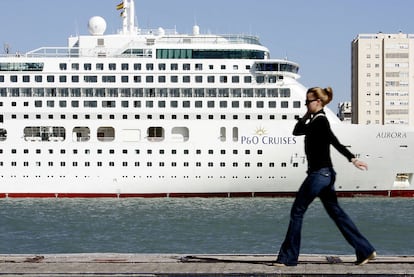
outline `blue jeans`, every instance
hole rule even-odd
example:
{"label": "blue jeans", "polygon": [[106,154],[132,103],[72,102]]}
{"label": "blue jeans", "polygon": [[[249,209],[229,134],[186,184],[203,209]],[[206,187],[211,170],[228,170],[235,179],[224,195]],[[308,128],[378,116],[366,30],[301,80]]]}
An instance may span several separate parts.
{"label": "blue jeans", "polygon": [[292,266],[297,265],[298,261],[301,239],[301,233],[303,217],[308,207],[316,197],[319,197],[325,209],[340,231],[349,244],[355,249],[357,261],[361,261],[368,257],[375,249],[359,231],[355,225],[346,213],[342,209],[339,205],[334,187],[335,178],[336,174],[333,168],[322,168],[317,171],[309,172],[296,195],[295,200],[291,209],[290,222],[284,242],[282,244],[278,255],[277,262]]}

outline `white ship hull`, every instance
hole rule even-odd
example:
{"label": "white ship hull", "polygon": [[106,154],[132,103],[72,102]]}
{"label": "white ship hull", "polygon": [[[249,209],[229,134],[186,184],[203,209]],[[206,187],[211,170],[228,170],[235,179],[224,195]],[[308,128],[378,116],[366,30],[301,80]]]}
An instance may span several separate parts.
{"label": "white ship hull", "polygon": [[[277,123],[258,121],[233,121],[226,124],[219,122],[205,122],[192,126],[187,122],[181,122],[191,129],[191,139],[185,142],[173,138],[160,142],[112,142],[108,145],[102,142],[89,142],[84,148],[72,142],[64,142],[57,148],[51,148],[52,141],[48,146],[41,142],[32,142],[29,149],[24,143],[13,143],[9,148],[26,149],[33,153],[38,149],[46,154],[35,157],[22,153],[12,157],[19,164],[28,159],[34,165],[28,167],[20,166],[8,167],[4,166],[1,175],[1,197],[188,197],[192,196],[231,197],[292,196],[304,179],[307,165],[303,149],[303,137],[295,137],[290,134],[295,121],[289,121]],[[414,155],[412,146],[413,130],[401,131],[394,127],[335,124],[333,130],[345,145],[352,145],[351,151],[369,164],[369,171],[356,171],[349,162],[333,150],[334,166],[337,173],[336,187],[338,194],[344,196],[365,195],[398,196],[412,197],[414,192],[412,181],[412,174],[414,166],[412,159]],[[218,125],[230,128],[239,127],[240,141],[221,142]],[[113,124],[126,129],[141,125],[144,130],[147,124],[162,126],[168,131],[168,127],[178,122],[136,122],[131,125],[121,121]],[[69,169],[59,166],[62,161],[70,165],[75,161],[79,166]],[[133,165],[137,160],[141,166],[122,166],[124,162]],[[96,161],[104,161],[101,167],[96,166]],[[77,148],[78,154],[74,155],[69,151]],[[60,149],[67,149],[66,154],[59,154]],[[102,149],[103,154],[97,154],[97,149]],[[36,167],[36,160],[41,161],[41,165]],[[108,166],[109,161],[114,161],[114,166]],[[55,154],[50,154],[49,149],[54,149]],[[114,151],[114,155],[107,154],[110,150]],[[257,134],[258,130],[263,130],[263,134]],[[57,166],[46,166],[50,162]],[[86,162],[90,162],[90,166],[84,167]],[[70,126],[76,123],[64,122]],[[171,150],[176,150],[176,154],[171,154]],[[237,163],[238,167],[232,167],[233,163]],[[138,155],[134,149],[140,149]],[[122,153],[126,148],[129,153]],[[275,167],[268,167],[273,162]],[[175,167],[170,165],[176,161]],[[202,165],[196,167],[198,161]],[[208,154],[212,149],[214,154]]]}
{"label": "white ship hull", "polygon": [[[66,48],[41,48],[23,55],[0,55],[0,197],[170,197],[215,196],[228,197],[293,196],[305,177],[307,164],[304,152],[303,137],[294,137],[291,133],[297,118],[305,113],[304,101],[306,90],[298,81],[298,64],[284,60],[271,59],[268,51],[255,37],[236,35],[200,35],[197,25],[192,35],[167,34],[163,29],[144,31],[134,26],[134,1],[126,0],[117,8],[123,8],[123,32],[113,35],[103,35],[105,24],[102,18],[93,18],[90,22],[91,36],[70,37]],[[336,187],[339,195],[373,195],[413,197],[414,151],[414,129],[407,126],[359,126],[340,123],[333,113],[327,110],[332,127],[342,143],[350,146],[353,153],[368,163],[369,171],[356,171],[345,158],[332,151],[337,178]]]}

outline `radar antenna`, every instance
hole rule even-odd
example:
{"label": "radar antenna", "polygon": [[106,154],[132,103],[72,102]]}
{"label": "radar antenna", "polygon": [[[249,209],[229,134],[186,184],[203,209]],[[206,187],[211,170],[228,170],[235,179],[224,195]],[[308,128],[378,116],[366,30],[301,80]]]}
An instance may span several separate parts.
{"label": "radar antenna", "polygon": [[10,49],[11,49],[9,44],[8,43],[4,43],[4,52],[5,54],[9,54],[10,53]]}

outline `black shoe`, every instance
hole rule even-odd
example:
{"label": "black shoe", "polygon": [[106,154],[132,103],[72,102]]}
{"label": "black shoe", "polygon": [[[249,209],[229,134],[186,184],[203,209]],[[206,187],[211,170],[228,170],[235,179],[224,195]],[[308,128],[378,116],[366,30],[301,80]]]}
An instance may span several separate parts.
{"label": "black shoe", "polygon": [[363,265],[367,263],[371,260],[376,258],[376,253],[374,250],[368,257],[361,261],[356,261],[355,264],[358,265]]}

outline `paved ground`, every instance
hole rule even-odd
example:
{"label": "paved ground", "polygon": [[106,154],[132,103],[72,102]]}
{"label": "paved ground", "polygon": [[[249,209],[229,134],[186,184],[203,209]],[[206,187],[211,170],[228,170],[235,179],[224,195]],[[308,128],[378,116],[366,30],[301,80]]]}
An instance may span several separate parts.
{"label": "paved ground", "polygon": [[361,266],[354,265],[354,256],[301,255],[299,265],[295,267],[277,267],[271,264],[275,260],[275,255],[216,255],[196,254],[192,255],[176,254],[132,254],[99,253],[95,254],[80,254],[14,255],[0,254],[0,276],[368,276],[414,276],[414,256],[379,256],[368,264]]}

